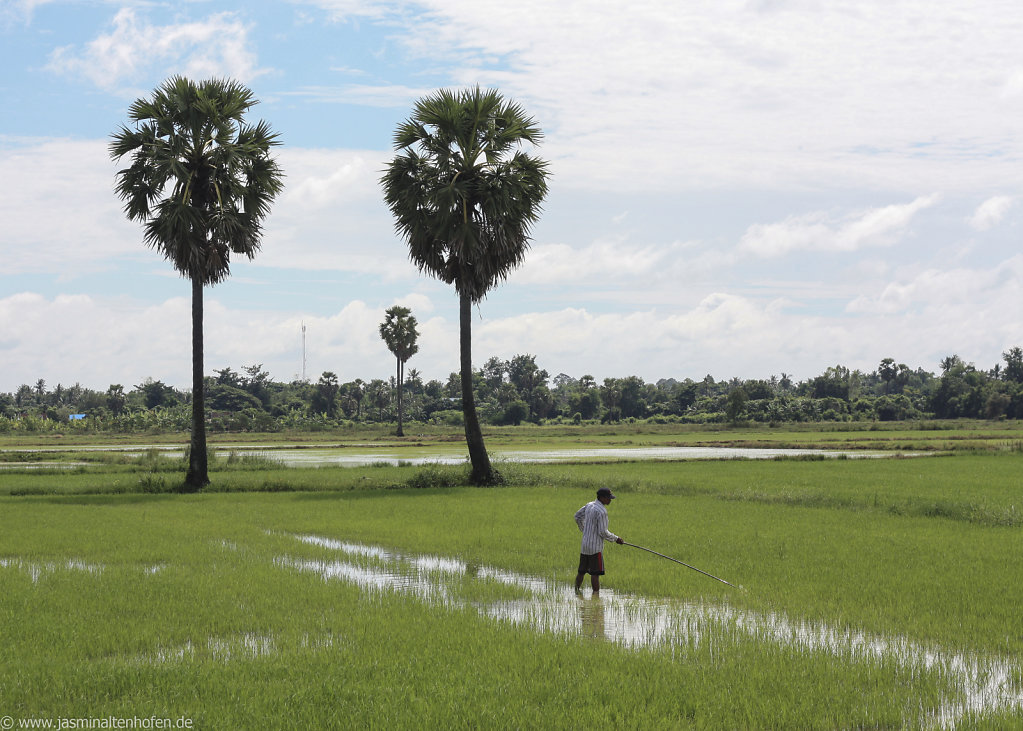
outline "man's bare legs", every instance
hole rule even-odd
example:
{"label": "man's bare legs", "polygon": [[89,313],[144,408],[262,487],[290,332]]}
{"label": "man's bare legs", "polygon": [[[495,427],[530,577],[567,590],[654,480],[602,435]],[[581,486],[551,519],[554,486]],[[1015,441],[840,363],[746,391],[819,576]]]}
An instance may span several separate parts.
{"label": "man's bare legs", "polygon": [[[591,577],[591,585],[594,595],[599,595],[600,583],[599,575],[593,574]],[[585,573],[578,573],[575,582],[575,590],[577,593],[581,593],[581,588]]]}

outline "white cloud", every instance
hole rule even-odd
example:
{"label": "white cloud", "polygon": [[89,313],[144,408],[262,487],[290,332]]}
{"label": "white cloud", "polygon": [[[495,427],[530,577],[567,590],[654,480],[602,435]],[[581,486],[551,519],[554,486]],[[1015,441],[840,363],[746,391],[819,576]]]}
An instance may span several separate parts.
{"label": "white cloud", "polygon": [[744,234],[738,247],[740,251],[764,257],[776,257],[803,250],[815,251],[853,252],[866,247],[887,246],[894,244],[918,212],[932,206],[937,200],[937,195],[919,197],[909,204],[891,205],[850,214],[836,221],[831,214],[820,212],[790,217],[781,223],[752,225]]}
{"label": "white cloud", "polygon": [[672,312],[656,310],[596,314],[576,307],[552,312],[536,312],[479,323],[474,332],[474,360],[481,361],[492,353],[507,359],[518,352],[538,353],[538,363],[552,374],[563,372],[575,377],[590,373],[599,380],[610,376],[639,375],[649,381],[670,377],[699,379],[709,372],[718,378],[767,376],[780,372],[797,373],[837,357],[832,337],[822,340],[828,323],[818,318],[788,315],[783,304],[773,301],[762,303],[742,297],[720,293],[711,295],[692,308]]}
{"label": "white cloud", "polygon": [[1018,85],[1018,24],[1011,22],[1011,5],[958,1],[936,5],[918,0],[895,3],[873,0],[842,6],[807,3],[736,4],[699,0],[677,4],[652,0],[594,5],[584,0],[529,0],[504,6],[467,0],[427,0],[402,5],[390,20],[404,23],[403,39],[409,52],[444,70],[459,84],[490,83],[523,102],[550,134],[545,148],[562,180],[581,187],[618,188],[624,183],[637,190],[698,189],[732,186],[802,189],[854,184],[899,191],[916,190],[940,180],[945,188],[1015,180],[1023,139],[1013,121],[1023,109],[1023,95],[1004,93]]}
{"label": "white cloud", "polygon": [[434,89],[426,87],[412,87],[394,84],[379,85],[359,84],[349,84],[340,87],[326,86],[306,86],[293,91],[279,92],[281,96],[302,97],[316,102],[352,104],[365,106],[390,108],[394,107],[411,108],[417,99],[433,92]]}
{"label": "white cloud", "polygon": [[930,268],[918,273],[908,280],[891,282],[874,295],[862,295],[852,300],[846,308],[846,312],[861,314],[894,314],[931,309],[938,310],[950,307],[965,307],[975,303],[980,307],[991,297],[991,293],[1008,293],[1020,291],[1023,280],[1023,256],[1015,256],[987,269],[961,267],[949,269]]}
{"label": "white cloud", "polygon": [[32,19],[35,9],[54,0],[3,0],[0,4],[0,19],[7,23],[18,21],[28,24]]}
{"label": "white cloud", "polygon": [[114,190],[115,165],[109,159],[105,143],[96,141],[45,140],[10,143],[0,148],[0,220],[4,221],[0,235],[0,252],[7,275],[25,272],[53,272],[61,275],[107,267],[112,257],[138,254],[142,250],[140,229],[124,217]]}
{"label": "white cloud", "polygon": [[402,8],[406,3],[399,0],[291,0],[297,4],[313,6],[326,11],[331,19],[336,22],[348,22],[360,19],[382,19]]}
{"label": "white cloud", "polygon": [[634,245],[624,235],[599,240],[580,248],[565,244],[540,244],[532,246],[521,269],[513,274],[516,284],[563,284],[613,280],[621,281],[654,275],[665,266],[671,253],[671,247],[658,247],[651,245]]}
{"label": "white cloud", "polygon": [[854,369],[873,370],[882,358],[889,357],[934,371],[942,357],[952,352],[965,353],[976,363],[993,365],[1008,346],[1023,343],[1023,332],[1014,314],[1020,301],[1023,257],[1018,257],[990,271],[965,272],[958,270],[927,272],[897,294],[903,299],[902,307],[850,307],[858,316],[840,312],[830,316],[783,298],[760,299],[721,292],[709,295],[694,305],[632,312],[595,313],[579,308],[532,312],[500,319],[484,319],[474,330],[474,351],[477,362],[492,354],[507,358],[519,352],[539,353],[538,363],[552,373],[564,372],[575,377],[588,373],[597,377],[639,375],[650,381],[666,377],[698,379],[708,372],[717,378],[756,378],[786,372],[802,379],[816,375],[831,365],[841,364]]}
{"label": "white cloud", "polygon": [[[478,366],[491,356],[509,358],[520,353],[536,353],[539,364],[553,374],[608,376],[638,375],[644,378],[765,377],[785,371],[802,380],[833,364],[872,371],[883,356],[934,370],[943,356],[956,352],[981,365],[997,363],[1004,349],[1023,342],[1023,332],[1016,316],[1023,287],[1023,256],[1015,256],[990,269],[932,269],[851,302],[846,311],[829,315],[785,297],[760,298],[718,291],[694,302],[632,311],[596,311],[585,307],[543,308],[503,317],[487,314],[497,309],[485,306],[473,312],[473,360]],[[181,387],[189,384],[189,298],[177,297],[148,305],[124,298],[111,299],[85,295],[45,297],[30,292],[0,298],[0,391],[43,378],[50,384],[77,382],[101,389],[113,382],[133,385],[150,376]],[[458,368],[458,318],[456,297],[439,288],[435,297],[416,291],[373,304],[340,296],[340,309],[326,314],[301,314],[302,300],[291,310],[244,310],[222,304],[215,289],[206,295],[206,370],[260,363],[278,380],[289,380],[302,372],[301,323],[307,325],[308,377],[314,380],[327,369],[345,380],[389,377],[394,363],[377,331],[387,306],[395,301],[411,306],[420,322],[420,351],[410,363],[428,378],[444,379]]]}
{"label": "white cloud", "polygon": [[[110,383],[137,384],[149,377],[180,387],[190,387],[191,340],[190,297],[177,297],[149,305],[126,298],[102,298],[86,295],[46,297],[27,291],[0,299],[0,391],[14,391],[20,383],[33,383],[40,377],[52,385],[77,381],[90,388],[105,389]],[[205,290],[205,370],[209,375],[217,368],[263,364],[276,380],[289,381],[302,373],[301,325],[307,325],[307,376],[313,381],[325,370],[334,371],[342,380],[388,378],[393,369],[393,358],[378,332],[386,307],[373,307],[354,299],[331,315],[303,315],[296,312],[240,310],[224,306],[214,290]],[[420,351],[410,364],[441,378],[458,368],[458,323],[435,317],[420,319]],[[415,314],[428,315],[434,306],[426,296],[413,293],[398,299],[413,305]]]}
{"label": "white cloud", "polygon": [[279,152],[279,161],[287,177],[283,193],[275,203],[266,225],[263,249],[254,263],[261,267],[354,271],[391,278],[416,276],[416,270],[408,261],[407,251],[394,232],[393,220],[383,200],[379,179],[386,160],[385,153],[372,151],[284,148]]}
{"label": "white cloud", "polygon": [[[62,295],[49,299],[33,293],[21,293],[0,300],[0,321],[5,323],[0,348],[4,384],[12,389],[21,383],[32,383],[42,377],[51,385],[78,381],[87,386],[105,389],[110,383],[119,382],[125,385],[141,382],[147,376],[170,382],[190,383],[187,356],[190,351],[190,300],[179,297],[153,306],[142,306],[119,300],[102,302],[86,295]],[[176,363],[183,355],[186,363]]]}
{"label": "white cloud", "polygon": [[1005,81],[1002,91],[1002,97],[1006,99],[1010,99],[1018,96],[1023,95],[1023,69],[1017,68],[1010,73]]}
{"label": "white cloud", "polygon": [[425,315],[429,315],[434,311],[435,307],[432,301],[428,296],[417,293],[412,293],[396,299],[393,304],[406,307],[413,311],[413,315],[416,317],[417,321],[422,321]]}
{"label": "white cloud", "polygon": [[[47,272],[68,276],[111,267],[114,259],[126,256],[153,256],[143,247],[141,225],[127,221],[114,190],[116,170],[124,164],[110,161],[105,141],[36,140],[10,140],[0,150],[0,248],[6,273]],[[357,271],[387,277],[416,277],[416,270],[408,261],[406,249],[393,233],[393,221],[382,199],[378,180],[384,164],[384,153],[352,150],[307,150],[284,147],[277,154],[286,176],[284,192],[273,205],[265,228],[262,250],[253,261],[257,266],[317,270]]]}
{"label": "white cloud", "polygon": [[232,12],[215,14],[203,21],[157,26],[140,19],[133,8],[123,8],[113,17],[113,30],[94,39],[82,49],[71,46],[57,48],[51,55],[48,67],[53,72],[85,77],[102,89],[115,90],[125,84],[131,84],[153,75],[165,76],[180,74],[191,78],[230,77],[247,84],[267,71],[257,67],[257,60],[248,37],[249,29]]}
{"label": "white cloud", "polygon": [[983,202],[969,219],[970,225],[978,231],[985,231],[995,226],[1002,221],[1015,201],[1012,197],[1003,195],[989,198]]}

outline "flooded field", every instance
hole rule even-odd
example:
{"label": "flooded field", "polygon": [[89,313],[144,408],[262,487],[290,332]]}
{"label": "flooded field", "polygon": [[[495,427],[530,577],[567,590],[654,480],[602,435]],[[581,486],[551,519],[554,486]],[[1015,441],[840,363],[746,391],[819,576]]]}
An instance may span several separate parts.
{"label": "flooded field", "polygon": [[[634,447],[630,448],[575,448],[540,450],[492,450],[491,455],[494,460],[523,463],[546,463],[592,461],[652,460],[675,460],[766,459],[812,455],[828,458],[849,457],[871,457],[886,456],[882,453],[796,449],[704,447]],[[394,465],[457,464],[467,461],[465,453],[445,452],[412,455],[394,451],[353,451],[349,449],[265,449],[244,447],[233,451],[240,455],[259,455],[277,460],[288,466],[361,466],[381,463]]]}
{"label": "flooded field", "polygon": [[[483,616],[531,628],[539,632],[581,636],[634,648],[659,646],[685,648],[712,641],[723,647],[744,642],[768,643],[809,653],[823,653],[845,662],[893,662],[912,670],[938,672],[956,692],[937,708],[921,709],[921,717],[906,722],[954,729],[965,714],[1023,708],[1023,692],[1015,681],[1019,667],[1004,658],[944,652],[940,648],[926,647],[900,636],[881,637],[819,624],[810,624],[774,613],[758,613],[737,609],[726,604],[714,605],[650,599],[602,589],[599,596],[577,594],[569,584],[437,556],[404,554],[370,546],[311,535],[297,535],[295,540],[338,552],[339,559],[311,560],[280,556],[274,561],[280,568],[316,573],[326,580],[340,580],[370,591],[397,592],[430,604],[449,607],[471,606]],[[465,580],[504,584],[522,593],[521,598],[488,602],[467,602],[454,598],[451,585]]]}
{"label": "flooded field", "polygon": [[[516,727],[731,728],[1023,728],[1023,643],[1018,632],[1022,538],[1017,516],[1019,461],[1014,456],[966,455],[926,459],[739,460],[538,465],[536,483],[490,488],[399,489],[402,470],[282,470],[265,491],[228,491],[233,485],[262,487],[267,464],[216,474],[225,491],[188,495],[151,494],[122,458],[108,474],[6,473],[7,484],[53,486],[54,492],[0,495],[0,579],[11,632],[0,632],[0,686],[8,706],[31,713],[167,709],[202,720],[202,728],[447,727],[496,728],[512,717]],[[622,491],[610,514],[614,532],[747,588],[733,588],[630,546],[609,547],[611,570],[600,596],[572,591],[578,532],[571,516],[603,478]],[[610,693],[580,708],[576,686],[579,666]],[[105,483],[129,492],[74,492]],[[359,445],[351,453],[383,452]]]}
{"label": "flooded field", "polygon": [[[764,459],[813,456],[824,458],[876,458],[892,456],[890,452],[788,448],[698,447],[595,447],[583,448],[491,450],[492,458],[499,461],[522,463],[600,462],[644,460],[679,461],[693,460]],[[282,444],[243,444],[214,450],[217,457],[225,458],[231,455],[266,457],[289,467],[345,466],[354,467],[381,464],[398,465],[457,464],[467,461],[467,456],[463,450],[444,448],[416,448],[400,449],[380,448],[373,445],[353,445],[322,447]],[[183,458],[184,450],[176,446],[139,444],[111,446],[75,447],[75,452],[118,452],[130,455],[141,455],[154,450],[167,457]],[[8,462],[0,466],[6,468],[81,466],[81,462]],[[54,448],[37,448],[17,451],[36,453],[55,453],[66,450]],[[918,456],[903,453],[899,456]]]}

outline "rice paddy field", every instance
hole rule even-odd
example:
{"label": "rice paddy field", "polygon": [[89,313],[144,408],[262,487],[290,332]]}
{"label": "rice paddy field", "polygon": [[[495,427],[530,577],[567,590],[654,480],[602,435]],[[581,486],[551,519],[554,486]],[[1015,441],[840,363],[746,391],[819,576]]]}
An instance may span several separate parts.
{"label": "rice paddy field", "polygon": [[[72,443],[39,463],[29,443],[3,445],[0,489],[0,725],[6,729],[108,718],[161,718],[180,728],[569,728],[700,729],[1023,728],[1023,455],[1014,429],[984,425],[952,432],[893,431],[892,456],[909,442],[923,457],[499,464],[507,483],[498,489],[465,486],[463,466],[368,465],[359,467],[284,468],[270,457],[218,459],[209,491],[193,495],[174,493],[182,463],[157,452],[84,454]],[[571,515],[604,484],[619,496],[609,508],[611,530],[630,542],[653,549],[736,584],[738,589],[633,547],[607,546],[601,596],[572,592],[580,537]],[[565,432],[554,442],[760,442],[759,433],[574,435]],[[872,441],[871,449],[885,449],[885,433],[769,433],[771,443]],[[509,441],[551,446],[535,433],[508,434]]]}

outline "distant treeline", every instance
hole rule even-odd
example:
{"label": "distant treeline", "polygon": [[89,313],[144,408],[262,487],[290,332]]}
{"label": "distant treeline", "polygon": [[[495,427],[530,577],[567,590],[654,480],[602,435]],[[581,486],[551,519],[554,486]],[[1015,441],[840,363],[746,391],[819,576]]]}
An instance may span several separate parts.
{"label": "distant treeline", "polygon": [[[977,418],[1023,418],[1023,349],[1013,346],[991,370],[981,370],[953,354],[942,361],[940,375],[884,358],[875,371],[867,373],[837,365],[812,378],[795,383],[786,373],[763,380],[717,380],[709,374],[701,380],[665,378],[651,384],[638,377],[606,378],[599,383],[591,376],[551,375],[536,364],[536,355],[518,355],[507,361],[494,357],[473,373],[479,418],[492,425],[641,421],[660,423],[760,423]],[[396,421],[396,379],[340,382],[334,372],[324,372],[317,381],[276,382],[258,364],[235,371],[228,367],[205,380],[208,427],[214,431],[319,431],[357,424],[387,423]],[[0,393],[0,432],[76,431],[131,432],[187,431],[190,426],[190,394],[150,378],[128,390],[114,383],[105,392],[58,384],[50,389],[42,378],[33,385],[23,384],[13,393]],[[417,369],[410,369],[403,387],[405,423],[461,424],[460,376],[453,372],[446,381],[423,381]]]}

